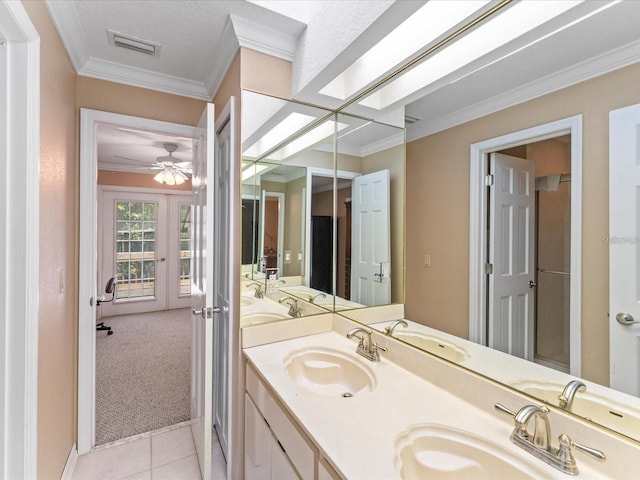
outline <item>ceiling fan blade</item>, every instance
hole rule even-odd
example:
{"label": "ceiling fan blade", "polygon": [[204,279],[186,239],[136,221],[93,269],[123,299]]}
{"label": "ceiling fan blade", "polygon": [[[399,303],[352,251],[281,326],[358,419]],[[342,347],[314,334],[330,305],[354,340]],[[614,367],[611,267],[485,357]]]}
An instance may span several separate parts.
{"label": "ceiling fan blade", "polygon": [[148,163],[142,160],[135,159],[118,155],[114,155],[115,158],[119,158],[125,160],[139,163],[148,165]]}
{"label": "ceiling fan blade", "polygon": [[190,161],[187,161],[183,162],[178,162],[174,164],[176,167],[186,169],[192,169],[192,162]]}
{"label": "ceiling fan blade", "polygon": [[105,169],[125,171],[136,170],[145,171],[159,169],[156,167],[149,166],[129,165],[121,164],[117,163],[99,162],[98,164],[99,168]]}

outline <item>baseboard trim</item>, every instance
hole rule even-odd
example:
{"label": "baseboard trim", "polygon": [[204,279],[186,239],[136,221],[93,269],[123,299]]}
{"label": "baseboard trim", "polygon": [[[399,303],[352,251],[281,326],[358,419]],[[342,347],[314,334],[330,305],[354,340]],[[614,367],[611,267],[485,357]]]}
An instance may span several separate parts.
{"label": "baseboard trim", "polygon": [[73,476],[77,462],[78,458],[78,451],[75,443],[74,443],[69,454],[63,471],[61,476],[61,480],[71,480]]}

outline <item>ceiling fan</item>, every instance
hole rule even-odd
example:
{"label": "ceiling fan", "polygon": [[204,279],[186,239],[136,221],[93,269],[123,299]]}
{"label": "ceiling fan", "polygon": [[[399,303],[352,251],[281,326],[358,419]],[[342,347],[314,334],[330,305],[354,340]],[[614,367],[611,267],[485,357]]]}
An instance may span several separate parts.
{"label": "ceiling fan", "polygon": [[179,185],[183,183],[189,178],[187,175],[192,173],[192,162],[175,162],[176,158],[172,154],[177,150],[177,145],[173,143],[164,143],[163,145],[164,149],[168,152],[168,156],[158,157],[150,169],[158,169],[162,170],[153,178],[160,183],[165,183],[168,185]]}
{"label": "ceiling fan", "polygon": [[[174,143],[163,143],[163,147],[169,155],[157,157],[155,162],[149,165],[144,161],[118,155],[114,156],[131,162],[145,163],[145,166],[127,167],[139,170],[161,170],[153,179],[160,183],[164,183],[168,185],[179,185],[185,182],[192,173],[192,163],[189,161],[182,162],[177,158],[173,156],[173,152],[177,151],[178,145]],[[121,168],[123,166],[117,165]]]}

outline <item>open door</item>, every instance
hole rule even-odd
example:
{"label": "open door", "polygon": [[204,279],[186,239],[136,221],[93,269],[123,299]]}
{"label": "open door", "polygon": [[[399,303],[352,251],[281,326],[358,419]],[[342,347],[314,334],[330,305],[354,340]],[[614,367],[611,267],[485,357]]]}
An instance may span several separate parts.
{"label": "open door", "polygon": [[191,404],[192,431],[203,480],[210,480],[213,421],[213,318],[214,292],[212,287],[214,270],[214,243],[208,234],[214,223],[214,209],[206,207],[214,204],[214,189],[208,186],[208,177],[213,174],[214,166],[215,136],[213,132],[214,120],[214,105],[208,103],[198,125],[197,137],[194,142],[192,187],[193,191],[192,244],[192,285],[191,289],[192,315],[192,359]]}
{"label": "open door", "polygon": [[610,112],[610,199],[609,208],[610,222],[608,242],[610,262],[609,284],[610,306],[609,314],[610,334],[610,387],[635,396],[640,396],[640,284],[639,275],[640,243],[638,236],[640,225],[640,153],[638,149],[640,138],[640,105],[627,107]]}
{"label": "open door", "polygon": [[493,176],[490,182],[489,223],[490,229],[488,279],[489,292],[488,305],[488,346],[519,357],[534,361],[534,336],[535,280],[534,261],[535,179],[533,162],[493,152],[490,158],[490,170]]}
{"label": "open door", "polygon": [[351,300],[369,306],[391,304],[390,261],[390,171],[387,169],[354,178],[352,190],[352,263]]}

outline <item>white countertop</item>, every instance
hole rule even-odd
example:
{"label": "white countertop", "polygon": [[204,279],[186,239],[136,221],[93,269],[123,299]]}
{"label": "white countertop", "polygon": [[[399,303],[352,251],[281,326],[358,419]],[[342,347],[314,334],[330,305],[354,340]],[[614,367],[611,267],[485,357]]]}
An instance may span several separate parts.
{"label": "white countertop", "polygon": [[[400,479],[400,470],[396,463],[396,439],[410,428],[420,424],[442,424],[471,433],[497,445],[514,456],[531,465],[537,478],[568,478],[564,474],[541,462],[512,443],[509,438],[514,424],[506,415],[504,421],[498,421],[492,412],[487,412],[385,359],[385,353],[381,352],[382,362],[370,362],[355,353],[357,343],[333,331],[244,349],[245,356],[275,392],[323,453],[346,479]],[[285,371],[285,359],[294,351],[311,347],[322,347],[342,352],[373,371],[378,385],[370,392],[362,391],[350,398],[320,395],[310,391],[295,383]],[[578,458],[582,478],[597,478],[593,471],[584,468]]]}

